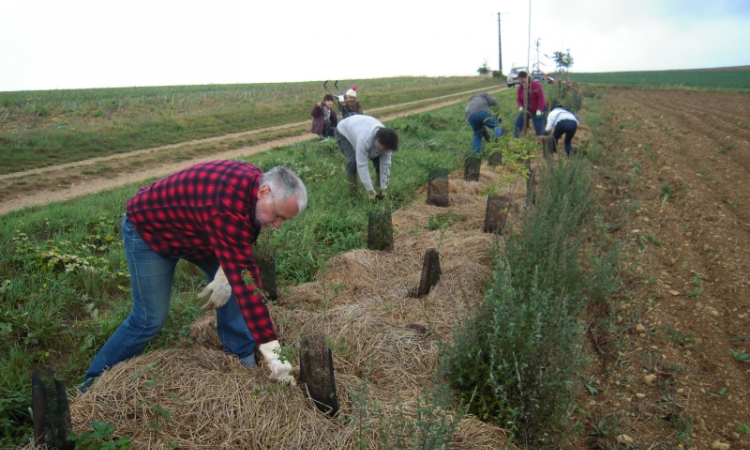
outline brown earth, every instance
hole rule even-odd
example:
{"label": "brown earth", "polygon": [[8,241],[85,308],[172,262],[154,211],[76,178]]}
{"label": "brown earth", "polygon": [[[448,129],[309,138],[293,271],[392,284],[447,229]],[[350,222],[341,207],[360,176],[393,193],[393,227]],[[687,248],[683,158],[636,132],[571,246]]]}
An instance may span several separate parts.
{"label": "brown earth", "polygon": [[635,448],[750,448],[750,436],[746,427],[750,424],[750,357],[742,356],[750,352],[750,196],[750,95],[651,90],[615,89],[604,92],[600,102],[611,115],[603,114],[607,163],[596,163],[598,176],[595,190],[605,211],[603,217],[613,228],[612,234],[626,243],[622,251],[627,259],[623,277],[625,286],[608,313],[616,323],[616,332],[606,332],[591,326],[589,336],[594,357],[589,385],[599,393],[584,395],[581,405],[585,410],[573,415],[583,420],[585,445],[590,448],[612,448],[618,440]]}
{"label": "brown earth", "polygon": [[[188,166],[208,160],[238,158],[296,143],[319,139],[309,132],[311,121],[300,122],[153,148],[10,174],[0,175],[0,215],[27,207],[60,201],[152,178],[162,177]],[[470,95],[477,92],[495,93],[507,88],[503,87],[494,89],[480,89],[367,110],[366,112],[386,121],[439,108],[467,100]]]}

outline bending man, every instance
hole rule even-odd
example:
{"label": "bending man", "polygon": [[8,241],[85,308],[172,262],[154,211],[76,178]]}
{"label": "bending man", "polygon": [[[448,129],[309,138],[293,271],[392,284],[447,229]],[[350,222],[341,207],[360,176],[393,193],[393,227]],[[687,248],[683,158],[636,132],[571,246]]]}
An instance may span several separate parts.
{"label": "bending man", "polygon": [[276,167],[265,173],[251,164],[237,161],[212,161],[188,167],[139,190],[128,202],[122,224],[124,247],[131,278],[133,310],[97,354],[84,377],[84,386],[88,386],[105,370],[120,362],[141,354],[148,343],[161,329],[167,320],[175,267],[180,259],[185,259],[202,269],[210,283],[201,295],[213,294],[207,306],[216,307],[218,335],[226,352],[236,355],[245,367],[256,366],[254,350],[257,343],[271,371],[271,380],[292,383],[291,364],[279,362],[280,347],[262,288],[258,267],[253,256],[252,246],[262,229],[271,226],[278,228],[304,210],[307,204],[307,193],[304,184],[294,172],[282,167]]}
{"label": "bending man", "polygon": [[493,129],[493,135],[495,135],[495,128],[500,126],[500,120],[490,112],[491,107],[499,104],[496,98],[486,93],[480,93],[472,96],[465,110],[465,117],[473,131],[472,149],[474,154],[481,154],[482,142],[483,136],[489,143],[490,137],[486,128]]}
{"label": "bending man", "polygon": [[363,115],[353,115],[340,122],[334,134],[340,150],[346,159],[346,167],[347,181],[352,197],[357,195],[357,172],[370,200],[375,201],[377,197],[369,171],[369,160],[373,162],[377,175],[377,183],[384,198],[387,194],[387,190],[390,172],[392,153],[398,150],[398,136],[395,130],[386,127],[374,117]]}

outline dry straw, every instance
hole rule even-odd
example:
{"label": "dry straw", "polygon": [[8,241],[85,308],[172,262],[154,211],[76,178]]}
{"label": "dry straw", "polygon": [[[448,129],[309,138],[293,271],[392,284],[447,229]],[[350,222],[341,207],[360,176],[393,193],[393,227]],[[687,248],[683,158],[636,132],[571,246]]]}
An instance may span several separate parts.
{"label": "dry straw", "polygon": [[[461,171],[450,175],[450,208],[426,205],[424,196],[408,207],[393,213],[394,252],[355,250],[334,258],[316,281],[293,287],[280,295],[271,312],[283,345],[297,345],[301,335],[320,334],[327,336],[333,348],[336,385],[342,414],[352,414],[351,395],[367,380],[370,399],[381,404],[381,414],[393,414],[396,410],[414,416],[417,399],[437,368],[439,357],[435,334],[449,340],[465,311],[481,299],[483,282],[489,277],[492,241],[496,236],[482,232],[487,197],[481,193],[490,183],[501,187],[501,193],[511,197],[509,222],[514,220],[525,198],[523,179],[510,186],[500,180],[504,168],[482,166],[479,182],[465,182]],[[268,381],[266,368],[245,369],[235,357],[222,354],[215,330],[215,319],[210,311],[191,326],[196,345],[156,351],[119,364],[107,372],[84,394],[77,395],[70,404],[75,432],[84,433],[93,419],[113,424],[116,436],[132,437],[135,449],[169,448],[169,442],[186,449],[360,449],[357,439],[360,431],[351,421],[333,420],[317,410],[300,387],[278,386]],[[495,449],[509,445],[503,430],[470,417],[463,418],[451,444],[452,449]],[[418,286],[425,249],[438,248],[443,277],[427,296],[420,299],[409,298],[409,291]],[[428,230],[429,219],[448,210],[463,219],[442,230]],[[364,417],[364,422],[375,424],[377,417]],[[371,432],[369,448],[378,448]],[[169,419],[157,413],[168,410]]]}

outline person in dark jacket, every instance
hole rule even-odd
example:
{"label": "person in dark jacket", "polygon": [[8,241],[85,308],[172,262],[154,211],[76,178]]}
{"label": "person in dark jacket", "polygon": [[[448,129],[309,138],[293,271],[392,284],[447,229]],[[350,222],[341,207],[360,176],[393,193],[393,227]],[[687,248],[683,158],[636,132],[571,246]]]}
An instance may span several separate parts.
{"label": "person in dark jacket", "polygon": [[[522,70],[517,74],[520,82],[517,92],[517,104],[519,108],[519,114],[516,120],[515,127],[514,136],[518,137],[523,129],[525,115],[530,116],[536,136],[540,136],[544,135],[546,101],[542,87],[540,83],[530,79],[526,71]],[[525,89],[529,86],[528,110],[525,111],[524,99]]]}
{"label": "person in dark jacket", "polygon": [[338,122],[338,118],[336,113],[333,109],[334,99],[332,95],[328,94],[324,96],[324,97],[322,102],[318,102],[312,109],[311,114],[313,118],[311,132],[318,135],[322,139],[326,140],[332,137]]}
{"label": "person in dark jacket", "polygon": [[472,148],[474,154],[481,154],[482,142],[483,137],[489,141],[490,136],[487,132],[487,128],[493,129],[493,136],[497,127],[501,133],[503,128],[500,128],[500,120],[490,112],[491,107],[499,104],[497,100],[492,96],[486,93],[480,93],[472,96],[465,110],[465,117],[473,131]]}
{"label": "person in dark jacket", "polygon": [[304,210],[307,204],[307,190],[298,175],[283,167],[276,167],[265,173],[245,161],[209,161],[188,167],[139,190],[127,204],[121,227],[125,254],[130,273],[133,302],[133,310],[99,351],[85,375],[82,391],[86,390],[103,371],[125,360],[141,354],[152,338],[156,336],[167,320],[175,267],[181,258],[192,263],[203,271],[210,282],[198,297],[211,295],[205,307],[216,308],[217,332],[225,352],[236,355],[245,367],[256,367],[254,351],[256,343],[271,373],[271,380],[292,384],[291,364],[279,360],[280,345],[263,292],[259,269],[253,255],[253,245],[262,229],[272,227],[278,228]]}
{"label": "person in dark jacket", "polygon": [[357,89],[355,85],[352,88],[348,90],[340,101],[341,103],[340,108],[342,119],[349,117],[353,115],[360,115],[364,114],[363,109],[357,97]]}

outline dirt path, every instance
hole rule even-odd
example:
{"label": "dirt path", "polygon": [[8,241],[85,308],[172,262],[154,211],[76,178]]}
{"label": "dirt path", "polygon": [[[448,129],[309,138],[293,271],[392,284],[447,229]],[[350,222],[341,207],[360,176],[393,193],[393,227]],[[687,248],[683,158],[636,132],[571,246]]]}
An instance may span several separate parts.
{"label": "dirt path", "polygon": [[[750,435],[743,431],[750,423],[750,359],[740,356],[750,353],[750,130],[750,95],[625,89],[611,91],[601,99],[612,116],[606,118],[610,132],[604,141],[610,154],[596,186],[606,213],[602,219],[611,225],[616,235],[627,242],[622,252],[628,259],[630,277],[623,281],[637,293],[633,298],[621,298],[611,315],[620,331],[614,335],[595,330],[592,336],[599,351],[597,380],[600,394],[589,396],[587,425],[589,448],[599,448],[621,432],[634,439],[634,448],[687,448],[711,448],[715,440],[735,448],[750,448]],[[609,436],[604,436],[603,424],[609,424]]]}
{"label": "dirt path", "polygon": [[[193,164],[214,159],[231,159],[243,157],[294,143],[317,139],[309,130],[311,121],[306,121],[158,147],[83,161],[4,175],[0,175],[0,215],[24,208],[64,200],[153,178],[164,176]],[[496,93],[507,88],[481,89],[372,109],[367,111],[384,121],[432,110],[464,101],[472,94],[478,92]],[[426,102],[431,102],[424,106],[415,106]]]}

